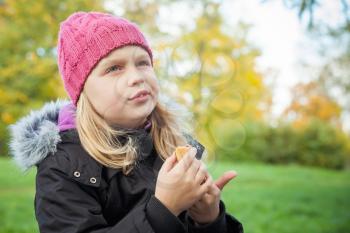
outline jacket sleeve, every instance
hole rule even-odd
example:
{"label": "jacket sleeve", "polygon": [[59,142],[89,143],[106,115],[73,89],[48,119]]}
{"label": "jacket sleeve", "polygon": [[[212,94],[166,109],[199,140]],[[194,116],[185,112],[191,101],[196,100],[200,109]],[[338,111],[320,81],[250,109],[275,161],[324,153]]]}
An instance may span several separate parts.
{"label": "jacket sleeve", "polygon": [[219,215],[217,219],[211,223],[203,225],[196,225],[192,218],[186,213],[183,217],[183,220],[188,229],[188,233],[214,233],[218,232],[223,233],[243,233],[243,227],[241,223],[236,219],[232,216],[227,213],[226,214],[225,206],[222,200],[220,200],[220,211]]}
{"label": "jacket sleeve", "polygon": [[[186,232],[184,226],[178,218],[170,213],[168,209],[160,204],[156,198],[151,198],[148,202],[138,206],[133,209],[118,222],[114,225],[109,225],[103,215],[101,201],[99,198],[98,192],[95,187],[86,186],[75,181],[68,177],[66,173],[61,170],[62,162],[59,167],[56,162],[57,158],[51,159],[47,158],[38,166],[36,178],[35,212],[39,227],[41,233],[117,233],[145,232],[150,233],[156,233],[165,232],[161,230],[162,224],[157,224],[160,220],[165,222],[167,225],[168,232]],[[159,212],[163,214],[161,218],[157,219]],[[49,157],[57,157],[57,154]]]}

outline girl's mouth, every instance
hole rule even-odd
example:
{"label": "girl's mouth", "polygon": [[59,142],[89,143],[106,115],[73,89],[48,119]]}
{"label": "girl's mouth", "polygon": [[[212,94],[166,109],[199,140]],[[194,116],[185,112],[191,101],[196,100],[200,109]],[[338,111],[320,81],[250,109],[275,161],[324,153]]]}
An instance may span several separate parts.
{"label": "girl's mouth", "polygon": [[145,94],[141,94],[136,97],[131,99],[131,101],[138,103],[142,103],[148,100],[149,96],[149,94],[147,93],[143,93]]}

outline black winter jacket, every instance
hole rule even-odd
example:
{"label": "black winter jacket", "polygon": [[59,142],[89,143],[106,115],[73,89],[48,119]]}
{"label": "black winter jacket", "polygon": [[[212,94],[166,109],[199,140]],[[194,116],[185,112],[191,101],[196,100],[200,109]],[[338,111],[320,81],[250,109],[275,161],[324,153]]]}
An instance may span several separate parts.
{"label": "black winter jacket", "polygon": [[[36,179],[35,212],[40,232],[45,233],[124,233],[139,232],[160,233],[211,232],[244,233],[241,223],[225,211],[225,204],[220,201],[220,215],[215,221],[207,225],[195,226],[185,210],[177,217],[170,212],[154,195],[156,181],[159,170],[163,162],[155,151],[149,131],[141,128],[134,135],[139,143],[139,159],[136,166],[128,176],[124,175],[121,170],[105,167],[88,155],[81,145],[77,131],[73,129],[60,132],[57,127],[57,121],[59,109],[68,102],[64,101],[55,101],[47,104],[41,109],[30,114],[11,127],[12,137],[10,145],[14,158],[20,166],[27,169],[35,165],[37,169]],[[193,139],[188,142],[195,146],[200,143]]]}

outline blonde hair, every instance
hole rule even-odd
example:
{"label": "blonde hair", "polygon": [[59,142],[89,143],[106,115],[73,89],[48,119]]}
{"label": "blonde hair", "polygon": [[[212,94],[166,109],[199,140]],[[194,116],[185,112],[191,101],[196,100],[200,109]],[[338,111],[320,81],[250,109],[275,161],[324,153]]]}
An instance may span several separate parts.
{"label": "blonde hair", "polygon": [[[124,174],[128,174],[133,168],[137,160],[137,150],[135,140],[123,130],[116,129],[110,126],[97,112],[83,91],[80,96],[77,104],[76,117],[76,126],[82,146],[87,151],[89,155],[102,164],[108,167],[117,168],[122,168]],[[152,124],[151,131],[150,131],[155,149],[158,155],[164,160],[172,154],[176,147],[187,143],[185,134],[189,134],[189,128],[185,128],[186,124],[180,120],[181,118],[176,115],[174,111],[167,109],[163,104],[158,101],[149,118]],[[127,140],[122,144],[118,138],[124,136]]]}

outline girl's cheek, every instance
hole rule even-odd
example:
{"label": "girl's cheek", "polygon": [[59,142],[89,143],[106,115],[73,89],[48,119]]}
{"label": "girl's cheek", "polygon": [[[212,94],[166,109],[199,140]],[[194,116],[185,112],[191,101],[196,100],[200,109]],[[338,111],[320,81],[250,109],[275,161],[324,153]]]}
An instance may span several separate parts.
{"label": "girl's cheek", "polygon": [[158,85],[156,86],[155,95],[158,96],[159,92],[159,86]]}
{"label": "girl's cheek", "polygon": [[128,97],[126,92],[125,94],[128,85],[127,82],[124,82],[124,83],[120,80],[114,80],[113,87],[113,94],[114,98],[119,99],[127,99]]}
{"label": "girl's cheek", "polygon": [[158,97],[159,92],[159,88],[158,85],[153,85],[151,86],[152,90],[152,93],[154,98],[157,99]]}
{"label": "girl's cheek", "polygon": [[158,80],[156,76],[153,76],[151,81],[152,83],[153,88],[158,92],[159,90],[159,84]]}

